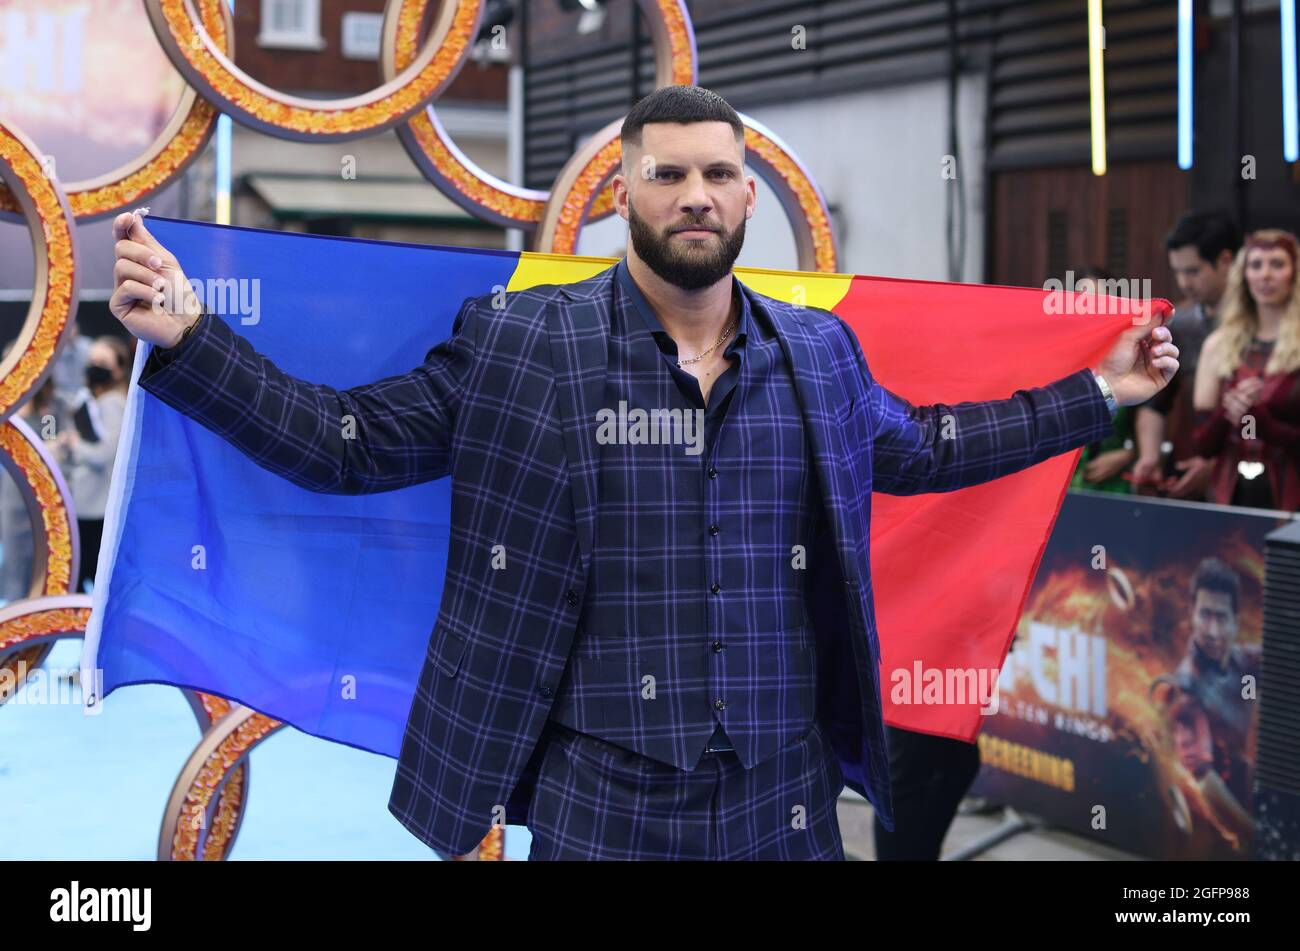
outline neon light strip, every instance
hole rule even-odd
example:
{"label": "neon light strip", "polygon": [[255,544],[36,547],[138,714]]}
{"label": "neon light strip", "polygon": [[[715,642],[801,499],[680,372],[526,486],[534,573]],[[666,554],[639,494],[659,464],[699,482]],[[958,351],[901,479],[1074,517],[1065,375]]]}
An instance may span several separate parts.
{"label": "neon light strip", "polygon": [[1095,175],[1103,175],[1106,171],[1106,137],[1104,91],[1103,50],[1104,37],[1101,0],[1088,0],[1091,125],[1092,153],[1092,170]]}
{"label": "neon light strip", "polygon": [[216,134],[215,213],[214,221],[219,224],[231,224],[231,121],[229,116],[223,115],[219,117]]}
{"label": "neon light strip", "polygon": [[1178,164],[1182,170],[1190,169],[1193,164],[1193,0],[1179,0],[1178,19]]}
{"label": "neon light strip", "polygon": [[[232,151],[232,130],[230,116],[222,114],[218,119],[216,134],[215,173],[215,223],[226,225],[231,224],[231,173]],[[235,0],[229,0],[229,5],[233,19]]]}
{"label": "neon light strip", "polygon": [[1287,162],[1300,162],[1300,130],[1297,126],[1297,60],[1296,37],[1296,0],[1280,0],[1281,19],[1283,102],[1283,124],[1284,156]]}

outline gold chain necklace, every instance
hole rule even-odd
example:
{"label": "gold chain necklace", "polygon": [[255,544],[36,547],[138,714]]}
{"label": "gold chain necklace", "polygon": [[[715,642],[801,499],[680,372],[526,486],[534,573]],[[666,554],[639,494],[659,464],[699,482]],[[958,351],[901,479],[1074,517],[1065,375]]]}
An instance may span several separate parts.
{"label": "gold chain necklace", "polygon": [[677,362],[677,367],[682,368],[686,365],[695,363],[702,359],[718,348],[731,334],[738,324],[738,316],[724,330],[717,341],[713,346],[694,357],[686,360]]}

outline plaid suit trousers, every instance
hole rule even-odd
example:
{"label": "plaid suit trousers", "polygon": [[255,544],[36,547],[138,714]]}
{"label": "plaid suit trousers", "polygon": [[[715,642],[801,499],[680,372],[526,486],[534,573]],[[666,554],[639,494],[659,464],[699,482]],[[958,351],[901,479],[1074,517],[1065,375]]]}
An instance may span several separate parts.
{"label": "plaid suit trousers", "polygon": [[528,819],[532,840],[529,860],[842,860],[844,856],[835,805],[845,781],[830,745],[817,723],[807,733],[750,769],[745,769],[734,751],[706,754],[693,771],[682,770],[551,721],[547,724],[545,744]]}

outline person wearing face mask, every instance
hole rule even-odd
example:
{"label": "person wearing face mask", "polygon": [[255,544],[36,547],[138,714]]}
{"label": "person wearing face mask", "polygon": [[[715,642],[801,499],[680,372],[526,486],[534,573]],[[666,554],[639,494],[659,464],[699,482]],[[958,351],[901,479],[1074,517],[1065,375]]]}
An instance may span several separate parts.
{"label": "person wearing face mask", "polygon": [[1216,503],[1294,511],[1300,508],[1300,276],[1297,237],[1285,231],[1266,229],[1251,233],[1235,261],[1225,293],[1221,326],[1206,338],[1196,374],[1194,400],[1198,425],[1194,435],[1200,456],[1217,456],[1209,489],[1209,500]]}
{"label": "person wearing face mask", "polygon": [[74,590],[82,593],[86,580],[93,580],[98,558],[109,484],[125,411],[127,386],[133,355],[131,345],[120,337],[103,336],[96,339],[90,349],[84,373],[86,385],[85,397],[73,414],[74,425],[66,426],[55,441],[60,461],[68,480],[78,521],[80,544],[80,572]]}

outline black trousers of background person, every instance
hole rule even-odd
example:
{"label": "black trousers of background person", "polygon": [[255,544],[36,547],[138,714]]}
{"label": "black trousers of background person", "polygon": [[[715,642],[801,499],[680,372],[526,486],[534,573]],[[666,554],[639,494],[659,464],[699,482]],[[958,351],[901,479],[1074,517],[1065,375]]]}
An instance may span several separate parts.
{"label": "black trousers of background person", "polygon": [[80,573],[75,585],[75,593],[84,593],[84,581],[94,579],[102,538],[104,519],[78,519],[80,551]]}
{"label": "black trousers of background person", "polygon": [[886,726],[895,828],[893,832],[886,831],[877,817],[874,826],[876,860],[938,860],[942,844],[960,803],[979,771],[980,761],[978,746],[960,741]]}

